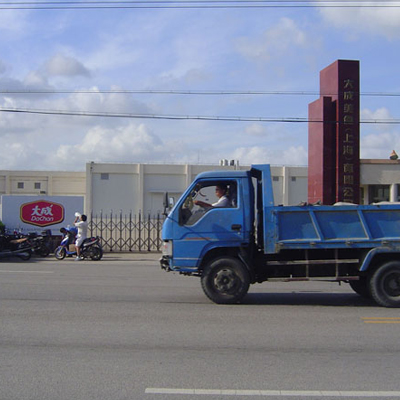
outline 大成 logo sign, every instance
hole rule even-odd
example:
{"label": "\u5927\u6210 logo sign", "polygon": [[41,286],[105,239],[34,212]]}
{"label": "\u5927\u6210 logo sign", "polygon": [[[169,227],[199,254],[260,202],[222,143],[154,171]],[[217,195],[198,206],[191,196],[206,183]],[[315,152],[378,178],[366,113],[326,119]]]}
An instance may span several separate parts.
{"label": "\u5927\u6210 logo sign", "polygon": [[39,200],[21,205],[20,212],[21,216],[21,220],[26,223],[42,227],[51,225],[59,223],[64,220],[64,207],[60,204],[43,200]]}

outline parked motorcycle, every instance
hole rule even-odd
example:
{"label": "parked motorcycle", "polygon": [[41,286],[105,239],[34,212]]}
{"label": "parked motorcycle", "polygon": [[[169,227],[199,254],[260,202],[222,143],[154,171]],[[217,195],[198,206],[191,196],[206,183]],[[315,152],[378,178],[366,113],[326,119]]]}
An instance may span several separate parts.
{"label": "parked motorcycle", "polygon": [[22,238],[18,235],[12,235],[4,234],[0,236],[0,258],[3,258],[15,256],[20,258],[23,260],[28,260],[31,258],[32,252],[31,246],[27,238]]}
{"label": "parked motorcycle", "polygon": [[[56,248],[54,253],[56,258],[60,260],[64,259],[67,255],[70,256],[76,256],[77,254],[75,248],[72,252],[69,248],[70,245],[74,243],[76,234],[76,228],[61,228],[60,231],[64,236],[62,240],[60,245]],[[87,259],[89,258],[96,261],[101,259],[103,255],[103,251],[101,246],[99,237],[92,237],[84,240],[81,246],[81,250],[80,254],[82,258]]]}
{"label": "parked motorcycle", "polygon": [[43,257],[47,257],[50,253],[49,239],[49,235],[46,230],[43,234],[39,235],[36,233],[30,233],[27,237],[32,249],[32,252],[37,255]]}

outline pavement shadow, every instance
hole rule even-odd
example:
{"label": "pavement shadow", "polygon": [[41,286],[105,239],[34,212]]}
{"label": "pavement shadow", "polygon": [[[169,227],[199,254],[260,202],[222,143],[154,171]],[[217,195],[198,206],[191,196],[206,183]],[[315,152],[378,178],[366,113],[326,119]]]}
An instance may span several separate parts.
{"label": "pavement shadow", "polygon": [[364,298],[354,293],[337,293],[315,292],[303,292],[283,293],[276,292],[272,293],[248,293],[242,301],[242,305],[266,305],[299,306],[315,306],[338,307],[379,307],[373,300]]}

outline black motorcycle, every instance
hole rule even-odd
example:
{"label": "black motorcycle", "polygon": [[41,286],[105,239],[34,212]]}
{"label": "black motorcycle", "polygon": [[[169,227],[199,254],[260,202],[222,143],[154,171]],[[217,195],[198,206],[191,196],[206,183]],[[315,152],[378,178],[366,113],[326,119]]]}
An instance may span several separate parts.
{"label": "black motorcycle", "polygon": [[30,260],[32,253],[31,243],[30,245],[28,238],[18,235],[14,235],[2,234],[0,237],[0,258],[5,258],[14,256],[18,257],[23,260]]}
{"label": "black motorcycle", "polygon": [[31,247],[33,253],[41,257],[47,257],[50,253],[50,246],[49,244],[50,236],[46,231],[41,234],[33,233],[28,234],[27,237]]}

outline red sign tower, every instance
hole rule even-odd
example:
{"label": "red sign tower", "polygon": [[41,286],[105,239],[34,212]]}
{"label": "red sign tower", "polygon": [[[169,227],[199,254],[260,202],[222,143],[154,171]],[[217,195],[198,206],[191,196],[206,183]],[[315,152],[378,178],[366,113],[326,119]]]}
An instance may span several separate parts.
{"label": "red sign tower", "polygon": [[347,60],[337,60],[320,72],[320,98],[309,105],[309,118],[308,187],[308,203],[314,203],[320,200],[322,204],[331,204],[339,202],[359,203],[360,193],[359,126],[359,97],[359,61]]}

